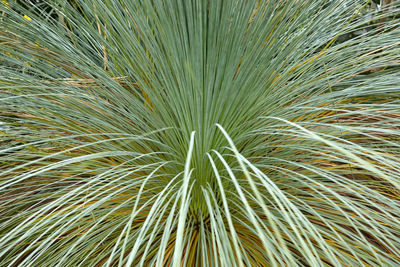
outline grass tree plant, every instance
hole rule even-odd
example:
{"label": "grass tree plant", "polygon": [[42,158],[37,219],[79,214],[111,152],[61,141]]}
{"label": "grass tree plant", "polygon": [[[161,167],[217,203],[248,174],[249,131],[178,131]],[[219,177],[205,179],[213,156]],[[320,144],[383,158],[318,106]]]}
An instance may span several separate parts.
{"label": "grass tree plant", "polygon": [[[0,266],[400,266],[400,40],[399,1],[394,1],[380,10],[368,10],[369,2],[358,0],[301,0],[264,1],[248,0],[104,0],[48,1],[45,6],[20,6],[11,1],[0,3],[0,136]],[[355,31],[361,33],[350,39],[341,38]]]}

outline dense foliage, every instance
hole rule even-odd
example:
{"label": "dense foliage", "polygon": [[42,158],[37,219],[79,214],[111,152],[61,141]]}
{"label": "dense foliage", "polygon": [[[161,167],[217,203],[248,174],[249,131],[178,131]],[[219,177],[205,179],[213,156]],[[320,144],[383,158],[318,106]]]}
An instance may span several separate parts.
{"label": "dense foliage", "polygon": [[232,0],[79,0],[73,1],[53,0],[34,5],[21,5],[11,1],[0,1],[0,200],[0,266],[346,266],[400,266],[400,56],[400,1],[392,1],[379,9],[370,9],[371,2],[358,0],[284,0],[280,1]]}

